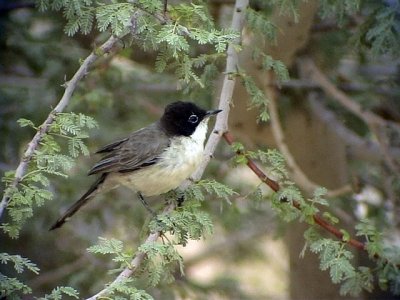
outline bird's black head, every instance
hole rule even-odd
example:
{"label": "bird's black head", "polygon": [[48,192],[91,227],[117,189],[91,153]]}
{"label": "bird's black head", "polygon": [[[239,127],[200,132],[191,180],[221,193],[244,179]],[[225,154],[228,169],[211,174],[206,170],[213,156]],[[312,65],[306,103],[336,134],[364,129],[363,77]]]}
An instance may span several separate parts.
{"label": "bird's black head", "polygon": [[215,110],[207,111],[199,107],[195,104],[190,102],[185,102],[179,101],[170,104],[166,106],[164,113],[160,121],[163,127],[166,131],[168,135],[175,136],[183,135],[184,136],[188,136],[192,135],[201,121],[210,116],[218,113],[222,110]]}

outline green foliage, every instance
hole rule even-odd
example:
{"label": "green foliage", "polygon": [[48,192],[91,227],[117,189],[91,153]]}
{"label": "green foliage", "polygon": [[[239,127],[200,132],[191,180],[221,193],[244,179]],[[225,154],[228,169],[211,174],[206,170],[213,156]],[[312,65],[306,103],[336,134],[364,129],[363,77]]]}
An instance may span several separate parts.
{"label": "green foliage", "polygon": [[[195,69],[200,67],[199,60],[206,58],[206,54],[198,57],[191,57],[193,47],[192,44],[213,46],[217,54],[224,54],[228,44],[233,42],[239,37],[238,33],[225,29],[217,30],[205,5],[183,3],[169,6],[169,13],[170,19],[160,20],[163,6],[160,0],[137,1],[130,3],[111,3],[104,1],[61,1],[39,0],[38,5],[40,9],[63,10],[67,22],[65,30],[68,35],[73,35],[79,31],[85,34],[91,32],[94,16],[96,17],[96,28],[102,32],[110,29],[111,33],[117,36],[123,37],[130,31],[134,32],[136,43],[145,50],[160,50],[156,62],[156,70],[161,72],[167,67],[174,69],[177,76],[185,84],[189,84],[193,80],[204,88],[204,84],[200,79]],[[214,58],[211,54],[207,59],[213,60]],[[206,64],[202,63],[201,68]]]}
{"label": "green foliage", "polygon": [[276,60],[271,57],[271,56],[266,54],[259,49],[260,48],[255,48],[253,52],[253,57],[252,55],[253,60],[258,61],[262,62],[261,63],[262,68],[267,71],[273,71],[277,77],[278,81],[281,82],[289,80],[289,74],[287,69],[285,65],[280,60]]}
{"label": "green foliage", "polygon": [[379,256],[383,255],[383,246],[382,233],[374,226],[370,220],[366,219],[360,221],[360,223],[355,226],[356,231],[357,229],[356,235],[359,236],[364,236],[367,242],[366,243],[366,250],[367,250],[370,257],[374,257],[375,255],[379,255]]}
{"label": "green foliage", "polygon": [[[164,243],[152,242],[148,242],[141,245],[138,249],[138,252],[146,253],[146,260],[144,265],[141,269],[141,276],[146,278],[146,282],[151,286],[155,286],[161,282],[170,282],[173,278],[173,273],[177,265],[183,275],[183,260],[174,246],[181,245],[185,246],[189,240],[197,240],[207,235],[212,234],[213,230],[212,222],[208,214],[200,210],[201,201],[205,199],[204,193],[214,194],[218,197],[228,200],[228,198],[236,193],[230,188],[213,180],[203,180],[190,186],[185,192],[185,205],[176,210],[166,214],[162,214],[150,222],[149,227],[152,232],[160,231],[165,239]],[[99,244],[89,247],[88,252],[99,254],[108,254],[113,256],[112,260],[119,264],[117,270],[120,271],[124,268],[136,268],[131,265],[132,257],[132,251],[124,251],[123,243],[119,240],[113,239],[99,238]],[[131,286],[132,281],[128,281],[123,283],[118,283],[118,289],[113,285],[111,285],[112,290],[121,292],[125,289],[135,294],[138,293],[145,298],[147,294],[140,294],[143,292]],[[168,232],[171,234],[169,238],[163,234]],[[171,193],[170,197],[175,197],[175,193]]]}
{"label": "green foliage", "polygon": [[202,237],[212,234],[213,230],[213,225],[209,215],[206,213],[199,210],[200,204],[193,201],[185,202],[185,206],[181,209],[170,213],[170,214],[157,216],[157,220],[150,222],[150,230],[155,231],[170,232],[174,237],[174,244],[182,245],[185,246],[189,240],[198,240]]}
{"label": "green foliage", "polygon": [[[233,41],[238,37],[237,33],[227,30],[221,30],[211,29],[210,31],[200,28],[188,28],[178,24],[172,25],[165,25],[160,31],[155,40],[155,42],[161,49],[157,56],[155,67],[158,72],[163,72],[166,68],[174,70],[176,75],[184,84],[189,84],[192,79],[202,87],[205,87],[205,82],[200,79],[197,70],[213,64],[219,59],[224,57],[224,53],[228,44]],[[192,40],[201,45],[206,44],[214,45],[216,53],[207,54],[203,54],[196,57],[190,57],[189,53],[190,45]]]}
{"label": "green foliage", "polygon": [[332,239],[323,238],[318,234],[315,227],[311,227],[303,234],[306,240],[306,244],[303,250],[303,254],[306,249],[309,248],[311,252],[319,254],[321,270],[329,270],[331,279],[333,283],[341,283],[340,294],[345,295],[358,296],[363,290],[371,292],[373,288],[373,275],[371,269],[361,266],[356,269],[352,266],[351,261],[353,257],[352,253],[345,249],[346,242],[330,240]]}
{"label": "green foliage", "polygon": [[[7,187],[4,193],[10,197],[7,211],[11,221],[3,223],[0,228],[12,238],[17,238],[21,228],[28,218],[32,217],[34,206],[41,206],[47,201],[52,199],[52,193],[46,189],[50,185],[49,175],[53,175],[67,177],[67,172],[74,164],[73,158],[77,157],[80,153],[86,155],[90,154],[83,140],[89,136],[85,130],[95,128],[97,124],[93,118],[81,114],[69,113],[62,113],[57,115],[47,134],[43,138],[32,159],[27,173],[21,179],[17,188]],[[8,186],[12,183],[15,177],[15,172],[7,172],[1,180]],[[18,121],[22,127],[29,126],[33,128],[37,128],[30,120],[22,119]],[[60,141],[67,140],[69,155],[61,154],[62,147]],[[57,142],[57,138],[62,140]]]}
{"label": "green foliage", "polygon": [[276,149],[269,149],[266,151],[258,150],[254,152],[252,151],[248,151],[249,155],[251,158],[260,160],[263,164],[267,164],[269,171],[272,176],[278,180],[282,180],[284,184],[284,179],[288,179],[289,177],[288,173],[286,169],[286,164],[284,156]]}
{"label": "green foliage", "polygon": [[246,11],[246,23],[252,31],[267,37],[268,40],[274,42],[276,38],[276,35],[277,27],[261,12],[256,11],[250,8],[249,7]]}
{"label": "green foliage", "polygon": [[268,100],[263,92],[257,85],[252,77],[242,73],[238,75],[240,75],[242,80],[242,83],[250,97],[249,109],[255,108],[260,111],[259,117],[258,117],[257,121],[259,122],[260,121],[265,122],[269,120],[268,108],[268,104],[269,100]]}
{"label": "green foliage", "polygon": [[320,14],[323,19],[330,18],[334,19],[338,21],[339,25],[343,25],[346,16],[353,14],[360,9],[360,0],[340,1],[324,0],[320,0]]}
{"label": "green foliage", "polygon": [[192,185],[185,190],[185,197],[189,200],[194,200],[201,201],[205,200],[205,196],[204,196],[203,192],[207,192],[209,194],[213,194],[220,198],[225,200],[229,203],[229,198],[237,193],[231,188],[214,180],[200,180],[200,181]]}
{"label": "green foliage", "polygon": [[179,19],[183,23],[184,23],[193,28],[200,26],[210,29],[214,27],[212,18],[205,6],[201,5],[197,5],[194,3],[187,4],[185,3],[181,3],[171,7],[169,13],[172,19],[175,20]]}
{"label": "green foliage", "polygon": [[320,237],[313,227],[310,227],[304,234],[306,241],[307,245],[312,253],[319,254],[320,262],[320,270],[328,270],[329,268],[331,278],[333,283],[339,283],[344,281],[355,276],[355,270],[350,261],[353,257],[353,255],[350,251],[345,249],[345,243],[342,242]]}
{"label": "green foliage", "polygon": [[92,7],[93,1],[89,0],[71,0],[65,1],[53,0],[37,0],[37,5],[41,11],[45,10],[50,9],[58,11],[62,10],[64,16],[67,20],[67,23],[65,27],[65,33],[71,36],[80,31],[84,34],[88,34],[92,30],[92,26],[94,17],[94,13]]}
{"label": "green foliage", "polygon": [[100,254],[104,254],[102,255],[108,254],[113,256],[112,260],[115,262],[120,264],[119,270],[124,267],[131,267],[130,262],[132,255],[132,253],[123,250],[123,242],[115,239],[107,239],[99,236],[99,243],[88,248],[87,251],[91,253]]}
{"label": "green foliage", "polygon": [[30,287],[20,281],[16,278],[12,278],[4,275],[0,273],[0,297],[3,299],[7,297],[7,298],[14,299],[21,299],[21,297],[17,296],[17,295],[22,293],[23,295],[30,294],[32,291]]}
{"label": "green foliage", "polygon": [[39,272],[39,268],[35,265],[37,264],[32,263],[29,259],[21,257],[20,255],[11,255],[7,253],[0,253],[0,263],[2,264],[6,264],[10,262],[14,264],[14,269],[19,273],[21,273],[26,269],[36,274],[40,273]]}
{"label": "green foliage", "polygon": [[110,28],[112,33],[117,36],[119,36],[124,33],[125,30],[131,26],[131,22],[132,14],[134,11],[134,6],[130,3],[120,3],[106,4],[102,3],[96,10],[96,17],[98,24],[98,28],[100,31],[104,31]]}
{"label": "green foliage", "polygon": [[74,289],[70,287],[58,287],[54,289],[53,289],[51,293],[50,294],[46,294],[44,297],[36,298],[39,300],[61,300],[63,295],[64,295],[78,299],[79,297],[79,292]]}
{"label": "green foliage", "polygon": [[376,56],[386,54],[397,55],[399,54],[400,40],[399,10],[399,4],[392,4],[392,5],[381,3],[376,9],[367,22],[368,26],[364,26],[365,30],[361,30],[362,39],[362,43],[366,46],[371,49],[372,54]]}
{"label": "green foliage", "polygon": [[164,280],[165,282],[169,282],[173,281],[173,275],[172,273],[175,269],[176,264],[183,275],[183,259],[177,251],[173,243],[169,242],[163,244],[155,242],[148,242],[141,245],[137,250],[146,254],[146,262],[145,269],[147,277],[147,281],[150,286],[154,286],[160,283],[161,280]]}
{"label": "green foliage", "polygon": [[366,13],[364,22],[359,28],[358,32],[351,38],[356,42],[356,46],[369,49],[374,56],[389,54],[396,55],[399,53],[400,39],[399,12],[399,6],[395,1],[391,2],[379,1],[364,1],[363,6],[361,0],[343,1],[322,0],[320,3],[320,14],[322,18],[330,18],[338,21],[339,27],[345,23],[347,17],[359,12],[361,7]]}
{"label": "green foliage", "polygon": [[340,291],[340,295],[348,295],[356,297],[364,290],[370,292],[373,290],[373,276],[370,268],[364,267],[359,267],[357,272],[354,272],[353,276],[348,277],[341,286]]}
{"label": "green foliage", "polygon": [[[21,293],[25,295],[31,293],[32,291],[30,287],[20,281],[16,278],[9,277],[1,273],[0,274],[0,298],[21,299],[17,295],[21,294]],[[39,268],[33,263],[29,259],[21,257],[20,255],[11,255],[7,253],[0,253],[0,263],[3,264],[12,263],[14,268],[17,273],[22,273],[25,269],[37,274],[39,273]]]}
{"label": "green foliage", "polygon": [[125,278],[120,281],[116,283],[114,283],[109,286],[108,287],[108,291],[107,296],[112,299],[123,300],[123,299],[144,300],[153,300],[153,297],[144,291],[145,290],[138,289],[134,286],[135,282],[136,281],[132,278]]}
{"label": "green foliage", "polygon": [[[69,36],[78,33],[89,34],[93,28],[101,32],[108,32],[122,39],[129,33],[134,43],[146,51],[158,51],[155,65],[157,72],[173,71],[187,93],[198,87],[208,87],[218,70],[217,63],[223,58],[228,45],[233,45],[236,51],[241,51],[237,41],[239,33],[216,27],[205,4],[201,0],[194,3],[168,3],[168,14],[163,14],[163,1],[155,0],[121,1],[63,0],[37,0],[38,7],[42,10],[50,9],[62,12],[66,20],[65,31]],[[373,274],[377,274],[381,288],[389,288],[395,293],[400,291],[400,276],[398,268],[398,250],[384,245],[382,234],[370,222],[364,221],[356,227],[358,236],[363,236],[367,240],[366,247],[371,258],[379,254],[377,270],[364,267],[355,268],[351,265],[352,255],[345,247],[350,235],[342,229],[343,241],[337,241],[319,236],[314,227],[313,216],[319,212],[319,206],[328,204],[324,197],[326,190],[319,187],[309,199],[304,199],[298,188],[290,181],[282,155],[277,151],[246,151],[242,144],[237,143],[232,147],[236,153],[236,163],[245,164],[251,159],[255,159],[266,165],[271,176],[280,182],[280,191],[272,197],[272,206],[284,221],[300,220],[312,225],[305,235],[307,243],[304,249],[308,248],[320,257],[320,269],[329,271],[333,282],[342,283],[341,294],[357,295],[363,290],[372,291]],[[12,198],[8,207],[9,223],[2,223],[2,230],[14,238],[18,236],[19,230],[26,220],[33,215],[33,207],[42,205],[53,196],[48,190],[51,175],[66,177],[77,156],[90,153],[84,143],[88,130],[97,125],[92,118],[71,113],[57,115],[49,133],[43,139],[32,160],[28,170],[17,188],[7,188],[7,194]],[[168,214],[162,214],[150,223],[150,230],[169,233],[168,237],[163,235],[164,243],[145,243],[137,250],[146,254],[145,264],[141,266],[140,273],[151,286],[172,280],[174,268],[178,266],[183,274],[183,262],[175,246],[187,244],[189,240],[197,240],[213,232],[211,217],[200,209],[201,201],[206,198],[205,193],[214,195],[229,202],[230,197],[236,194],[232,189],[213,180],[202,180],[185,191],[186,200],[185,205]],[[398,8],[385,1],[373,5],[372,13],[358,35],[359,41],[376,55],[396,53],[399,49]],[[121,240],[100,238],[99,244],[87,249],[91,253],[112,255],[112,260],[118,264],[118,271],[126,267],[131,268],[132,251],[126,251]],[[246,12],[247,26],[265,43],[275,41],[277,29],[264,12],[249,8]],[[228,74],[234,76],[239,76],[251,99],[249,107],[260,110],[259,121],[268,121],[268,100],[253,78],[238,69],[238,74]],[[321,0],[321,17],[338,19],[341,26],[347,16],[359,10],[360,1],[343,1]],[[135,287],[137,279],[127,278],[109,286],[109,296],[116,299],[152,299],[146,292]],[[254,49],[253,57],[265,70],[274,72],[280,82],[289,78],[287,69],[284,65],[259,49]],[[27,294],[31,292],[30,288],[15,278],[0,275],[0,298],[16,293]],[[27,270],[38,273],[37,267],[28,260],[17,256],[0,254],[1,263],[13,263],[17,273]],[[293,15],[297,22],[297,7],[301,0],[273,0],[261,7],[273,5],[283,13]],[[58,287],[42,299],[59,299],[64,295],[77,298],[77,291],[67,287]],[[41,130],[33,122],[27,119],[19,119],[20,126]],[[336,217],[326,212],[322,216],[332,224],[339,222]],[[2,180],[9,185],[15,177],[14,172],[9,172]],[[259,200],[263,199],[258,188],[253,196]],[[294,207],[295,202],[301,210]]]}
{"label": "green foliage", "polygon": [[279,9],[281,14],[285,15],[289,15],[293,16],[294,19],[297,24],[299,16],[298,11],[298,7],[300,3],[301,0],[271,0],[272,4]]}
{"label": "green foliage", "polygon": [[[116,262],[118,266],[115,270],[109,271],[112,273],[119,272],[126,268],[134,268],[131,263],[133,254],[132,251],[125,251],[124,248],[123,242],[116,239],[110,239],[99,237],[99,243],[88,248],[87,251],[91,253],[113,256],[112,261]],[[154,299],[144,291],[136,288],[135,285],[135,278],[124,278],[116,282],[114,282],[108,286],[107,295],[109,296],[113,296],[113,299],[125,299],[124,295],[127,296],[131,299]]]}

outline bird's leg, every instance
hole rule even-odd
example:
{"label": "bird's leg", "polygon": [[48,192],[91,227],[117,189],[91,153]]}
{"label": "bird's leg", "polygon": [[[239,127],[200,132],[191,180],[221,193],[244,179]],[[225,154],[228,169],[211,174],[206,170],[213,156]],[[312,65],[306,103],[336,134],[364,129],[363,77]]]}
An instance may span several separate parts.
{"label": "bird's leg", "polygon": [[144,198],[142,194],[139,191],[137,194],[140,200],[148,212],[152,215],[154,216],[152,217],[157,217],[157,215],[151,208]]}

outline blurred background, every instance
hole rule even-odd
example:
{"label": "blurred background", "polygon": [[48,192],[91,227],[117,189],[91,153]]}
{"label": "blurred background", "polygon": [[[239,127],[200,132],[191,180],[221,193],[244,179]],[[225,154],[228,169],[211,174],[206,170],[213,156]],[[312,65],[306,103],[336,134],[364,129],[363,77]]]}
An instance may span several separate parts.
{"label": "blurred background", "polygon": [[[300,2],[297,16],[283,14],[273,1],[250,1],[252,9],[267,16],[278,28],[275,43],[268,42],[250,30],[250,25],[244,28],[240,64],[270,99],[276,114],[267,122],[256,122],[259,112],[249,107],[247,90],[237,81],[230,118],[230,129],[234,136],[249,149],[264,149],[277,148],[296,163],[289,168],[294,181],[306,194],[317,185],[325,186],[331,193],[329,211],[340,219],[340,224],[351,232],[356,222],[365,217],[375,218],[387,240],[399,244],[400,206],[400,137],[400,62],[399,57],[400,1],[363,1],[359,11],[343,15],[321,10],[320,1]],[[317,258],[308,251],[302,260],[299,255],[304,245],[303,233],[307,226],[300,223],[284,223],[276,218],[268,200],[271,190],[260,186],[260,180],[244,166],[235,166],[232,161],[233,153],[222,141],[204,177],[227,183],[239,193],[229,204],[220,199],[208,199],[201,205],[214,221],[215,233],[204,240],[191,242],[180,250],[185,262],[185,277],[178,275],[177,289],[171,290],[167,283],[149,292],[157,299],[346,299],[339,295],[338,287],[332,284],[327,273],[319,270]],[[53,177],[50,188],[55,199],[37,208],[17,241],[1,235],[0,251],[22,254],[37,263],[41,270],[40,276],[24,274],[35,295],[47,293],[57,285],[69,285],[79,290],[82,297],[93,294],[116,275],[106,273],[115,266],[110,260],[87,253],[85,249],[97,242],[99,236],[123,240],[129,248],[135,250],[143,238],[142,228],[150,216],[128,189],[120,188],[94,200],[60,230],[48,233],[48,228],[69,205],[77,199],[94,180],[85,174],[96,160],[95,155],[78,157],[76,165],[69,172],[69,178]],[[32,1],[2,1],[0,7],[0,172],[15,169],[27,144],[34,134],[34,129],[20,128],[16,122],[20,118],[30,119],[36,124],[41,124],[64,91],[62,84],[75,73],[81,60],[108,35],[94,31],[88,35],[66,36],[63,30],[65,23],[61,12],[39,12]],[[206,88],[194,87],[185,92],[174,74],[154,72],[155,53],[142,51],[121,41],[121,50],[98,61],[85,79],[81,81],[67,109],[94,117],[100,125],[86,142],[92,154],[101,146],[148,124],[161,116],[164,105],[177,100],[191,100],[206,108],[216,108],[219,98],[221,73],[224,69],[223,62],[208,71]],[[290,80],[279,83],[261,68],[259,60],[254,59],[253,46],[259,46],[275,59],[279,59],[289,68]],[[234,1],[211,0],[207,4],[216,24],[229,24]],[[376,293],[360,295],[359,299],[392,299],[394,295]],[[162,208],[163,199],[149,199],[153,208]],[[354,253],[357,261],[368,263],[363,253]],[[207,46],[198,46],[198,53],[207,52]],[[262,193],[262,197],[254,197],[254,193]],[[354,105],[361,109],[354,114]]]}

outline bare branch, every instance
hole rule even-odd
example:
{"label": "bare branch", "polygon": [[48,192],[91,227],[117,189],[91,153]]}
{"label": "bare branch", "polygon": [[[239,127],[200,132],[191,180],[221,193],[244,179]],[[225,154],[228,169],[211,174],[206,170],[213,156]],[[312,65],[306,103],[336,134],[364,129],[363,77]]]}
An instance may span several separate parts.
{"label": "bare branch", "polygon": [[15,178],[5,191],[2,199],[0,203],[0,219],[10,201],[10,191],[14,188],[16,188],[26,173],[28,166],[34,155],[34,154],[43,138],[49,130],[55,119],[57,114],[63,111],[68,104],[80,80],[87,75],[89,67],[96,61],[98,57],[106,53],[109,53],[118,40],[118,38],[111,36],[108,40],[97,49],[92,52],[83,62],[70,81],[66,82],[64,94],[54,109],[50,113],[33,138],[29,143],[15,172]]}

